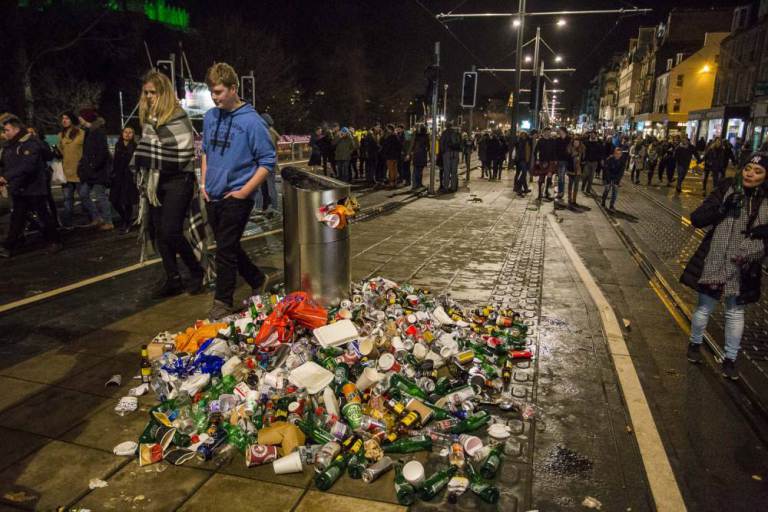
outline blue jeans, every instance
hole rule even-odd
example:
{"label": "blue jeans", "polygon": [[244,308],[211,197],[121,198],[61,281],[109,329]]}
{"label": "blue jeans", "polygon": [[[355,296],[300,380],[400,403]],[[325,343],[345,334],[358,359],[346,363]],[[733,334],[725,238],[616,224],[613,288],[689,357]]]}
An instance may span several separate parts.
{"label": "blue jeans", "polygon": [[[741,340],[744,329],[744,305],[737,304],[735,295],[725,298],[725,354],[728,359],[735,360],[738,354]],[[707,326],[710,315],[718,304],[719,300],[703,293],[699,293],[697,306],[692,316],[691,326],[690,343],[697,344],[701,344],[704,332]]]}
{"label": "blue jeans", "polygon": [[422,178],[423,172],[425,165],[415,165],[414,163],[412,174],[412,179],[411,181],[412,185],[412,189],[416,189],[422,187]]}
{"label": "blue jeans", "polygon": [[682,185],[688,171],[688,166],[678,165],[676,166],[677,174],[677,191],[681,190]]}
{"label": "blue jeans", "polygon": [[92,220],[100,220],[105,223],[110,224],[112,223],[112,218],[111,205],[108,199],[105,185],[95,184],[91,185],[86,183],[81,183],[78,191],[84,204],[91,201],[90,193],[93,192],[95,205],[92,203],[95,216]]}
{"label": "blue jeans", "polygon": [[564,194],[565,188],[565,177],[568,167],[568,161],[558,161],[558,197],[562,198]]}
{"label": "blue jeans", "polygon": [[87,190],[83,191],[84,183],[68,182],[62,185],[63,199],[64,199],[62,217],[62,225],[66,227],[72,226],[73,222],[74,196],[76,189],[81,201],[83,209],[86,211],[91,221],[97,218],[98,214]]}
{"label": "blue jeans", "polygon": [[443,152],[443,164],[441,176],[442,176],[441,183],[445,190],[455,192],[458,188],[458,167],[460,155],[458,151],[449,151],[451,150]]}

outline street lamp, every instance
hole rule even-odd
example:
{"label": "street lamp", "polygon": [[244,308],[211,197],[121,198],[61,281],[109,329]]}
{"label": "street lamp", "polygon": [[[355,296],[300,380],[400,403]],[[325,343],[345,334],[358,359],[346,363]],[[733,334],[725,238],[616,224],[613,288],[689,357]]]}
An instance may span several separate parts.
{"label": "street lamp", "polygon": [[553,83],[557,84],[558,82],[559,84],[559,80],[558,78],[554,78],[553,81]]}
{"label": "street lamp", "polygon": [[525,56],[525,62],[530,62],[532,61],[532,57],[530,56]]}
{"label": "street lamp", "polygon": [[520,26],[521,23],[519,18],[514,18],[512,24],[512,26],[516,28]]}
{"label": "street lamp", "polygon": [[555,57],[555,62],[560,62],[562,61],[562,57],[558,55],[556,56]]}
{"label": "street lamp", "polygon": [[559,19],[558,19],[557,23],[556,23],[558,27],[562,27],[566,25],[566,20],[562,18],[561,18]]}

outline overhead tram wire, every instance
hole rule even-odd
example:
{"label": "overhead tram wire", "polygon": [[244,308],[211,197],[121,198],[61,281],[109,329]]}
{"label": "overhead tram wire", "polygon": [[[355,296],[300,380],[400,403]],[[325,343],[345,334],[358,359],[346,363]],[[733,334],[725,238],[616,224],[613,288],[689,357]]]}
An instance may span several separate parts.
{"label": "overhead tram wire", "polygon": [[[414,0],[415,3],[427,13],[451,35],[479,65],[479,67],[488,68],[482,60],[444,23],[438,20],[435,14],[430,11],[420,0]],[[508,83],[493,72],[489,73],[502,85],[508,88],[512,88],[512,85]],[[459,4],[454,10],[460,6]]]}

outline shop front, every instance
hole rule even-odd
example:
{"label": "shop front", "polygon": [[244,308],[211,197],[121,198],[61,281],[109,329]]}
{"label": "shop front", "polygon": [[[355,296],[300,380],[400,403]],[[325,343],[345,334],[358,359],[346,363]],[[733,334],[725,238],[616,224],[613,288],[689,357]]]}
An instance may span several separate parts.
{"label": "shop front", "polygon": [[752,119],[749,139],[744,142],[749,145],[751,151],[758,151],[768,140],[768,101],[759,101],[752,104]]}

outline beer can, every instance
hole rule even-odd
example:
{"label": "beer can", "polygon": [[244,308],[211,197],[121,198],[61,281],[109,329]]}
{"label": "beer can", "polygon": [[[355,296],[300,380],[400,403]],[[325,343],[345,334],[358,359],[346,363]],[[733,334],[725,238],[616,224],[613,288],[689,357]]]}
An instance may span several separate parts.
{"label": "beer can", "polygon": [[473,361],[475,355],[473,350],[465,350],[458,353],[454,356],[456,360],[459,364],[467,364]]}
{"label": "beer can", "polygon": [[393,467],[393,462],[391,458],[387,456],[384,456],[377,462],[366,469],[363,473],[362,478],[365,483],[370,483],[374,481]]}

